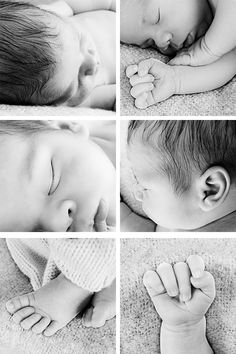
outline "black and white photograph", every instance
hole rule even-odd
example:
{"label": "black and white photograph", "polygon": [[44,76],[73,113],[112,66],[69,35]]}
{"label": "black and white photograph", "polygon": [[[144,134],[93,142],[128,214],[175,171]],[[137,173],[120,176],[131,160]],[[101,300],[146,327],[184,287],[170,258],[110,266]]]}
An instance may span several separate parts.
{"label": "black and white photograph", "polygon": [[115,239],[93,238],[77,238],[71,239],[59,238],[31,238],[10,238],[6,239],[0,238],[0,354],[43,354],[47,353],[56,354],[61,353],[72,354],[76,353],[93,354],[116,354],[116,333],[116,246]]}
{"label": "black and white photograph", "polygon": [[183,238],[161,239],[121,239],[121,300],[120,307],[121,324],[120,328],[121,334],[121,354],[177,354],[181,353],[208,354],[230,354],[236,352],[236,325],[235,320],[236,308],[235,281],[236,259],[236,239],[197,239]]}
{"label": "black and white photograph", "polygon": [[120,140],[121,152],[121,217],[120,224],[122,232],[178,232],[182,231],[197,232],[236,232],[236,120],[132,120],[121,122],[121,136]]}
{"label": "black and white photograph", "polygon": [[12,115],[57,116],[66,116],[115,115],[116,107],[116,0],[0,0],[0,116]]}
{"label": "black and white photograph", "polygon": [[121,103],[120,112],[122,116],[225,116],[236,115],[236,35],[236,4],[234,0],[131,0],[120,0],[120,49]]}
{"label": "black and white photograph", "polygon": [[112,120],[81,121],[57,120],[0,120],[0,127],[0,197],[0,232],[114,232],[116,225],[116,175],[115,171],[116,153],[116,122]]}

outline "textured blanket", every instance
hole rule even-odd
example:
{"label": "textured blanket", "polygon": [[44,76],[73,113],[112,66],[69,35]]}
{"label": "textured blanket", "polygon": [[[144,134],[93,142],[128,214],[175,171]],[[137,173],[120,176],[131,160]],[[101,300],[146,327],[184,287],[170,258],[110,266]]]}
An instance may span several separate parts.
{"label": "textured blanket", "polygon": [[179,95],[173,96],[169,99],[154,106],[152,106],[145,110],[139,110],[134,105],[134,100],[130,93],[131,87],[125,73],[126,67],[131,64],[135,64],[144,59],[152,57],[160,60],[164,62],[168,62],[168,58],[152,49],[142,49],[135,46],[121,44],[121,62],[120,66],[121,74],[121,84],[120,82],[121,91],[120,95],[121,99],[121,107],[120,105],[121,115],[125,116],[129,115],[139,116],[194,116],[203,115],[207,116],[209,115],[213,116],[224,115],[236,115],[236,77],[224,86],[216,90],[204,93],[188,95]]}
{"label": "textured blanket", "polygon": [[0,105],[0,117],[5,116],[114,116],[115,112],[95,109],[76,107],[66,107],[60,106],[56,107],[46,106],[24,106],[4,105]]}
{"label": "textured blanket", "polygon": [[236,313],[236,239],[125,239],[121,241],[121,354],[134,354],[138,353],[147,354],[160,354],[160,319],[156,312],[152,303],[143,285],[142,278],[146,270],[150,269],[154,269],[162,262],[170,262],[185,261],[190,254],[198,254],[202,256],[205,262],[207,270],[211,272],[214,276],[216,284],[216,297],[212,305],[207,314],[207,336],[210,343],[215,354],[231,354],[236,353],[236,323],[235,319]]}
{"label": "textured blanket", "polygon": [[105,326],[99,329],[87,329],[82,326],[80,318],[75,318],[73,321],[51,338],[46,338],[41,335],[35,335],[34,333],[22,330],[20,327],[12,322],[8,313],[5,309],[5,304],[8,299],[17,295],[32,291],[30,283],[27,277],[22,274],[12,259],[9,253],[4,239],[0,239],[0,353],[3,354],[76,354],[115,354],[115,319],[107,322]]}

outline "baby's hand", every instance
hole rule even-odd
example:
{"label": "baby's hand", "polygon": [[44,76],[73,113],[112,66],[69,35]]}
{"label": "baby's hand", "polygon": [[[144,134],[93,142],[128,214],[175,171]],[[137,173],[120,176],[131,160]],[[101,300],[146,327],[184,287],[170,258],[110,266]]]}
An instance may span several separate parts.
{"label": "baby's hand", "polygon": [[164,323],[170,326],[174,326],[191,325],[197,323],[202,319],[214,300],[215,296],[215,286],[214,279],[211,273],[204,271],[205,266],[201,256],[193,255],[188,258],[187,262],[183,262],[177,263],[173,266],[167,263],[163,263],[158,266],[157,271],[147,271],[144,275],[143,281],[146,288],[157,311]]}
{"label": "baby's hand", "polygon": [[207,45],[205,41],[204,37],[203,37],[198,40],[198,41],[188,48],[186,49],[181,50],[176,56],[176,57],[171,60],[170,60],[168,64],[173,65],[198,66],[200,66],[207,65],[216,61],[221,57],[213,53]]}
{"label": "baby's hand", "polygon": [[141,61],[138,65],[132,65],[127,68],[126,73],[127,77],[130,79],[130,83],[132,87],[131,91],[131,95],[135,98],[135,106],[140,109],[144,109],[150,106],[158,103],[167,99],[173,95],[177,92],[177,76],[174,67],[168,65],[158,60],[152,58]]}
{"label": "baby's hand", "polygon": [[69,5],[63,0],[59,0],[49,4],[44,4],[37,6],[44,10],[51,12],[53,12],[62,17],[70,17],[74,15],[73,11]]}

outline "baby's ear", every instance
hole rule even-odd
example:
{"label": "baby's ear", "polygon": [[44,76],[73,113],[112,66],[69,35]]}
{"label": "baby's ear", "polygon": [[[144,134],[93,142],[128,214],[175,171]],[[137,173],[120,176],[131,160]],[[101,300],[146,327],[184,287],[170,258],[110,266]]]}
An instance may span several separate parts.
{"label": "baby's ear", "polygon": [[62,121],[50,121],[51,124],[54,128],[64,130],[69,130],[86,138],[90,137],[89,136],[89,130],[83,123],[76,121],[66,121],[60,120]]}
{"label": "baby's ear", "polygon": [[58,0],[60,1],[56,1],[50,4],[46,4],[38,5],[38,7],[44,10],[51,12],[53,12],[58,15],[62,17],[70,17],[74,15],[73,11],[69,5],[64,1],[62,0]]}
{"label": "baby's ear", "polygon": [[226,169],[220,166],[213,166],[205,171],[199,179],[197,187],[199,204],[200,208],[204,211],[210,211],[214,209],[223,203],[228,194],[230,187],[230,177]]}

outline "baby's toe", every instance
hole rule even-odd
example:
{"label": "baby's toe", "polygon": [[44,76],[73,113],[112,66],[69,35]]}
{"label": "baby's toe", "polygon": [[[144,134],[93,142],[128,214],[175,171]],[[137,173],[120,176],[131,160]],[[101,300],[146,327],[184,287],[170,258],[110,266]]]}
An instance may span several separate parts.
{"label": "baby's toe", "polygon": [[91,307],[87,309],[83,316],[82,322],[83,320],[83,325],[86,327],[91,327],[91,322],[93,311],[93,307]]}
{"label": "baby's toe", "polygon": [[98,328],[104,326],[107,319],[108,319],[107,312],[104,308],[102,312],[102,309],[98,308],[94,308],[91,320],[91,326],[94,328]]}
{"label": "baby's toe", "polygon": [[13,323],[19,324],[20,322],[34,313],[35,313],[35,309],[32,307],[25,307],[17,311],[13,314],[12,319],[15,322]]}
{"label": "baby's toe", "polygon": [[39,322],[42,317],[40,314],[36,313],[33,314],[27,318],[22,321],[21,322],[20,324],[23,329],[28,330],[32,328],[35,324]]}
{"label": "baby's toe", "polygon": [[43,334],[44,335],[48,337],[53,335],[64,326],[61,326],[58,322],[54,321],[52,321],[44,331]]}
{"label": "baby's toe", "polygon": [[40,321],[33,326],[31,330],[36,334],[40,334],[47,328],[51,321],[52,320],[48,317],[43,317]]}
{"label": "baby's toe", "polygon": [[31,306],[33,306],[33,297],[31,293],[20,296],[18,296],[10,300],[6,303],[6,308],[8,312],[12,314],[24,307]]}

